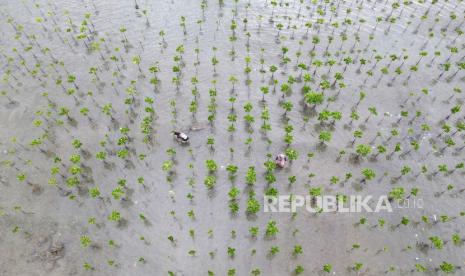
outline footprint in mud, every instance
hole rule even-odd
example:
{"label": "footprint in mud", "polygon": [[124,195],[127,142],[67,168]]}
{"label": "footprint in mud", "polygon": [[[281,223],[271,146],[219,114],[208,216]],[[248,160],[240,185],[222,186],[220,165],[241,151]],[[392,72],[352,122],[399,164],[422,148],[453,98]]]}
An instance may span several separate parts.
{"label": "footprint in mud", "polygon": [[[57,262],[65,256],[65,244],[61,240],[61,234],[56,231],[58,224],[47,217],[41,217],[40,221],[36,221],[30,225],[36,230],[32,231],[29,236],[26,237],[26,242],[27,246],[21,249],[23,255],[28,257],[24,260],[28,263],[36,263],[43,267],[43,270],[49,272],[53,270],[57,267]],[[34,217],[38,219],[40,218]]]}
{"label": "footprint in mud", "polygon": [[32,192],[34,195],[38,195],[42,194],[43,190],[43,189],[40,185],[36,184],[31,184],[32,188]]}
{"label": "footprint in mud", "polygon": [[52,242],[48,249],[42,252],[41,252],[39,257],[44,266],[47,271],[50,271],[54,269],[58,260],[64,257],[65,253],[65,247],[63,243],[59,242]]}
{"label": "footprint in mud", "polygon": [[204,129],[208,127],[209,126],[205,123],[196,123],[189,127],[190,132],[191,131],[199,131]]}
{"label": "footprint in mud", "polygon": [[8,122],[11,123],[16,123],[24,117],[27,112],[27,108],[26,107],[22,107],[20,106],[11,112],[8,118]]}
{"label": "footprint in mud", "polygon": [[8,102],[5,106],[6,109],[10,109],[17,108],[19,106],[19,102],[12,100]]}

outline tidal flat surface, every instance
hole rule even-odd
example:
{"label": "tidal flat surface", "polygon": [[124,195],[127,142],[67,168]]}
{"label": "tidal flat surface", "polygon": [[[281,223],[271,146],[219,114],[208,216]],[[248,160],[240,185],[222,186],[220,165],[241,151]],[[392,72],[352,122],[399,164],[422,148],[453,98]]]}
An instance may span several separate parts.
{"label": "tidal flat surface", "polygon": [[[1,0],[0,5],[0,249],[0,275],[405,275],[464,274],[465,251],[463,243],[465,221],[464,150],[464,18],[465,4],[461,1],[363,1],[161,0],[59,0]],[[370,213],[308,212],[302,207],[295,213],[264,213],[264,195],[330,195],[345,198],[354,195],[389,196],[395,209],[391,212]],[[275,168],[273,160],[278,153],[285,153],[290,160],[285,168]],[[179,130],[189,135],[189,144],[180,144],[170,132]],[[422,202],[422,208],[398,208],[396,201]]]}

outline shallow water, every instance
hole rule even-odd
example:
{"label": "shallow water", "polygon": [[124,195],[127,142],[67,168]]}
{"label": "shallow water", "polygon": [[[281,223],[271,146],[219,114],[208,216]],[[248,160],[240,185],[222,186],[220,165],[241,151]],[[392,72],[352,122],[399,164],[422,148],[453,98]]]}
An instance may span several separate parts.
{"label": "shallow water", "polygon": [[[248,275],[257,268],[265,275],[291,275],[298,264],[305,268],[303,275],[320,275],[324,264],[330,263],[336,275],[380,275],[394,267],[393,275],[414,274],[415,264],[419,263],[433,272],[444,260],[459,266],[463,264],[464,248],[451,244],[452,233],[463,235],[463,192],[463,173],[459,170],[447,175],[434,173],[438,165],[445,164],[451,169],[463,159],[463,134],[454,135],[456,145],[436,155],[429,140],[433,138],[439,149],[444,148],[441,123],[454,105],[463,102],[463,95],[453,92],[454,87],[463,88],[463,71],[448,81],[457,68],[453,64],[437,83],[431,82],[443,71],[440,66],[449,58],[452,41],[461,51],[464,42],[463,35],[457,38],[454,29],[463,25],[460,16],[449,25],[450,12],[463,15],[465,4],[455,1],[433,5],[414,2],[393,11],[398,20],[391,25],[384,21],[376,24],[376,17],[386,18],[391,11],[392,1],[310,2],[291,1],[273,8],[269,1],[227,1],[221,8],[217,1],[208,1],[203,17],[199,1],[138,1],[139,10],[135,10],[133,1],[5,1],[0,4],[2,20],[12,17],[14,24],[1,24],[2,75],[11,69],[9,79],[0,85],[7,96],[0,99],[0,137],[2,156],[0,207],[1,275],[166,275],[170,270],[178,275],[207,275],[208,270],[223,276],[233,267],[238,275]],[[310,187],[323,187],[323,194],[385,195],[394,187],[419,188],[425,209],[395,209],[393,213],[340,214],[334,213],[312,214],[302,211],[293,219],[290,214],[258,212],[254,218],[245,214],[249,189],[244,180],[249,165],[257,170],[256,197],[260,202],[266,189],[264,162],[269,152],[272,156],[286,149],[283,110],[280,86],[291,76],[300,77],[296,53],[301,50],[300,62],[307,64],[314,80],[307,85],[320,92],[319,83],[328,74],[329,66],[310,66],[315,60],[328,61],[324,54],[330,34],[335,38],[328,48],[336,62],[331,69],[328,80],[333,81],[335,72],[343,72],[346,66],[343,59],[350,55],[356,62],[347,66],[344,76],[345,89],[326,89],[325,96],[339,95],[336,101],[324,103],[315,110],[341,111],[343,118],[332,126],[320,125],[315,114],[302,103],[304,82],[296,81],[285,99],[293,103],[293,109],[285,115],[294,128],[292,146],[300,156],[284,170],[276,170],[274,187],[282,194],[307,195]],[[421,141],[419,150],[402,156],[397,152],[387,159],[382,155],[375,160],[364,157],[360,163],[351,162],[353,133],[358,128],[365,133],[355,144],[368,144],[380,133],[373,146],[383,143],[390,154],[398,142],[407,153],[412,137]],[[69,177],[70,155],[79,153],[86,171],[79,187],[67,187],[64,178],[57,174],[57,186],[48,185],[54,155],[61,158],[60,173]],[[228,206],[230,183],[225,166],[235,163],[239,168],[234,184],[241,190],[239,214],[231,215]],[[144,144],[140,127],[145,111],[144,97],[153,97],[155,116],[151,145]],[[86,44],[103,39],[99,51],[89,53],[83,41],[75,40],[86,12],[91,14],[88,24],[93,36]],[[117,157],[119,126],[130,128],[129,158],[126,162]],[[207,172],[204,164],[208,158],[218,163],[217,183],[214,191],[208,191],[203,183]],[[181,82],[178,88],[173,83],[176,47],[184,45]],[[166,151],[175,148],[174,180],[169,184],[161,165],[170,158]],[[217,89],[216,119],[212,125],[208,121],[209,89]],[[418,248],[417,243],[431,244],[430,236],[438,236],[447,242],[442,250],[431,248],[425,253]],[[260,113],[265,105],[269,108],[271,131],[265,134],[260,131]],[[231,95],[237,98],[234,107],[238,117],[234,134],[228,132]],[[114,200],[111,194],[122,178],[127,179],[125,200]],[[276,220],[280,231],[273,240],[263,237],[269,219]],[[172,129],[189,133],[190,145],[180,146],[171,136]],[[244,121],[244,105],[252,102],[253,134]],[[321,129],[332,130],[332,140],[323,148],[317,139]],[[154,89],[148,68],[158,63],[160,84]],[[389,61],[390,54],[408,55],[399,77],[394,72],[402,60]],[[376,178],[362,185],[362,168],[376,170]],[[425,215],[433,221],[434,215],[455,218],[448,222],[423,223],[420,218]],[[133,81],[136,104],[130,109],[124,102]],[[40,137],[46,129],[49,137],[37,148],[29,146],[32,139]],[[428,52],[408,81],[409,68],[418,60],[420,51]],[[114,209],[125,219],[121,225],[106,219]],[[229,42],[231,19],[237,20],[236,42]],[[88,188],[100,187],[103,200],[88,197]],[[110,169],[94,156],[100,150],[106,150]],[[275,92],[268,69],[272,64],[279,68],[273,76],[278,82]],[[81,248],[81,235],[88,235],[94,243],[91,247]],[[246,85],[245,56],[250,56],[250,85]],[[67,107],[74,123],[57,114],[60,107]],[[391,179],[399,177],[402,166],[411,166],[412,172],[391,183]],[[249,237],[248,228],[258,225],[260,233],[256,239]],[[329,24],[315,25],[317,18],[340,23],[338,29]],[[355,107],[361,118],[349,126],[351,111]],[[289,64],[281,64],[282,47],[288,48]],[[310,57],[313,35],[321,39],[315,47],[316,57]],[[99,82],[93,82],[89,67],[98,67]],[[112,103],[112,119],[102,113],[103,106]],[[447,121],[451,125],[465,116],[461,110]],[[43,63],[36,78],[30,74],[38,60]],[[195,98],[199,107],[194,117],[188,109]],[[464,56],[460,51],[448,60],[455,65]],[[301,244],[304,254],[292,256],[293,246]],[[279,246],[280,251],[274,258],[267,255],[272,246]],[[260,86],[271,87],[263,104]],[[50,256],[50,247],[63,245],[57,256]],[[77,88],[66,82],[68,74],[75,75]],[[194,75],[198,80],[198,97],[192,94]],[[410,225],[396,227],[404,216],[410,219]],[[215,138],[214,151],[206,144],[208,136]],[[179,24],[181,15],[186,18],[186,35]],[[64,62],[64,66],[50,67],[53,58]],[[83,142],[80,150],[72,147],[73,138]],[[25,28],[19,39],[14,37],[19,24]],[[364,263],[360,273],[351,269],[355,263]],[[368,118],[371,106],[375,106],[379,115]],[[219,59],[215,74],[211,61],[214,55]],[[366,92],[366,98],[357,106],[360,91]],[[314,24],[306,36],[305,24],[308,20]],[[236,248],[235,257],[228,256],[227,247]],[[399,130],[399,136],[388,139],[393,128]],[[358,74],[361,56],[368,61]],[[77,197],[72,201],[60,189],[70,192]],[[78,111],[87,106],[89,120]],[[421,124],[430,124],[430,132],[421,131]],[[423,164],[431,170],[429,174],[420,174]],[[338,184],[329,184],[333,175],[341,179]],[[382,75],[379,69],[389,66],[389,75]],[[384,227],[375,226],[380,218],[387,220]],[[342,181],[347,172],[353,172],[353,179]],[[295,175],[298,181],[288,186],[288,178]],[[40,128],[33,125],[35,118],[44,121]],[[21,173],[28,175],[24,183],[16,178]],[[82,267],[86,261],[94,268],[89,272]],[[435,51],[442,52],[428,68]],[[76,88],[74,96],[65,94],[68,88]],[[348,152],[340,161],[336,160],[341,150]],[[88,217],[95,217],[97,225],[88,224]],[[363,216],[367,219],[366,225],[356,225]],[[410,114],[396,123],[405,109]],[[195,220],[188,217],[189,210],[195,210]],[[143,186],[136,182],[142,175],[146,181]],[[49,54],[40,53],[39,48],[50,48]],[[267,72],[261,75],[261,57]],[[229,79],[233,74],[238,80],[233,86]],[[43,23],[36,23],[35,17],[47,18]],[[348,38],[342,43],[340,36],[343,30]],[[366,71],[373,67],[373,77],[367,77]],[[169,104],[175,100],[176,117]],[[148,155],[144,161],[138,160],[139,153]],[[109,239],[115,240],[118,246],[108,246]],[[28,40],[25,35],[35,34],[36,40]],[[429,9],[430,18],[419,19]],[[75,26],[67,33],[70,18]],[[140,66],[131,61],[140,55]],[[65,121],[61,127],[53,122],[58,119]],[[338,8],[336,14],[329,12],[332,5]],[[249,136],[253,139],[250,146],[244,144]],[[422,96],[422,88],[427,88],[430,94]],[[148,222],[141,221],[138,214],[144,214]],[[185,197],[189,192],[195,196],[192,201]],[[195,238],[190,237],[189,229],[195,229]],[[440,29],[448,25],[441,40]],[[278,21],[283,25],[278,39]],[[375,55],[385,57],[376,64]],[[54,84],[61,76],[64,85]],[[188,184],[191,178],[196,182],[194,188]],[[341,24],[348,18],[354,25]],[[327,11],[324,15],[317,15],[318,9]],[[189,256],[189,250],[196,250],[196,256]],[[175,238],[175,245],[168,240],[169,235]],[[123,27],[127,29],[123,36],[118,29]],[[103,148],[99,142],[106,139],[107,143]],[[360,244],[360,249],[352,249],[353,244]],[[316,155],[308,161],[309,151]],[[24,50],[32,42],[32,51]],[[28,69],[20,64],[23,57]],[[166,34],[163,39],[159,34],[162,29]],[[199,49],[197,66],[195,48]],[[49,101],[41,95],[48,92]],[[422,114],[414,119],[416,110]],[[455,187],[447,192],[449,183]],[[366,20],[359,28],[360,19]]]}

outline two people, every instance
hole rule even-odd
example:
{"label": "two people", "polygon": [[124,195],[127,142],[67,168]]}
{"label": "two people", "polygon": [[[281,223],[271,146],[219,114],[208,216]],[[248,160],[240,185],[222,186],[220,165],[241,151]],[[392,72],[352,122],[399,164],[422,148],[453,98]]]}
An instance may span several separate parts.
{"label": "two people", "polygon": [[[275,159],[275,164],[281,168],[284,168],[287,164],[288,161],[287,156],[282,153],[281,153],[277,155]],[[182,143],[186,143],[189,142],[189,137],[185,133],[177,131],[173,131],[173,134],[176,139]]]}

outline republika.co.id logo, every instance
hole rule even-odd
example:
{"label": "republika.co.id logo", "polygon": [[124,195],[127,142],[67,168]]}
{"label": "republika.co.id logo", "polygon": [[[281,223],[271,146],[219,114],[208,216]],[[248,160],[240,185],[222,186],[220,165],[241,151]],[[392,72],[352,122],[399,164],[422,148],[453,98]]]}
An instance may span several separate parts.
{"label": "republika.co.id logo", "polygon": [[412,199],[403,199],[392,201],[387,195],[383,195],[376,197],[369,195],[364,196],[360,195],[340,196],[326,195],[322,196],[284,195],[277,196],[264,196],[264,212],[275,212],[292,213],[296,212],[300,209],[304,209],[311,213],[326,213],[330,212],[347,213],[357,213],[366,212],[370,213],[389,212],[393,212],[393,209],[423,208],[423,200],[418,198]]}

